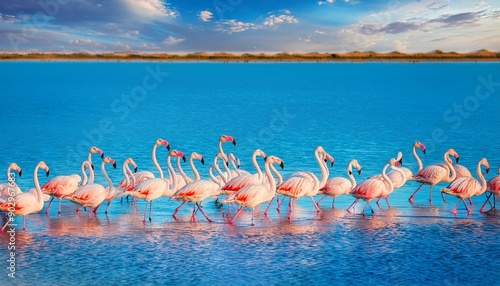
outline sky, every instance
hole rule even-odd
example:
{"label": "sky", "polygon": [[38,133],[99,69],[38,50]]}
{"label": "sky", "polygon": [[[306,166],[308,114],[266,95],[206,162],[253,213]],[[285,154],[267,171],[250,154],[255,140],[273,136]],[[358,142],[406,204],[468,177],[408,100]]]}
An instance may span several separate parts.
{"label": "sky", "polygon": [[392,0],[387,1],[369,0],[326,0],[322,1],[266,0],[88,0],[1,0],[0,5],[0,52],[88,52],[92,53],[113,52],[174,53],[205,52],[261,53],[284,52],[348,52],[352,51],[401,52],[428,52],[438,49],[445,51],[470,52],[482,49],[500,52],[500,0],[492,1],[473,0],[469,1],[424,0],[418,1]]}

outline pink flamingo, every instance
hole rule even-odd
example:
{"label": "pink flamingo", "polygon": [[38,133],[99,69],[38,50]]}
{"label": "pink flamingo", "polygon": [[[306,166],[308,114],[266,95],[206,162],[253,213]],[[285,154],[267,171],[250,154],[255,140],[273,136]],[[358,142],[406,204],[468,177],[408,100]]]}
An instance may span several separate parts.
{"label": "pink flamingo", "polygon": [[[319,205],[315,202],[314,197],[314,196],[318,194],[320,189],[319,184],[318,187],[313,187],[315,188],[306,191],[303,196],[306,197],[310,197],[318,213],[320,212]],[[331,166],[335,165],[334,164],[334,159],[331,155],[327,154],[325,154],[323,158],[324,162],[323,164],[325,169],[328,171],[328,168],[326,162],[329,160],[331,162]],[[314,180],[315,175],[310,172],[307,172],[313,179]],[[328,177],[330,175],[327,175],[327,179]],[[323,186],[324,188],[324,183]]]}
{"label": "pink flamingo", "polygon": [[13,197],[22,192],[18,186],[14,176],[14,173],[11,173],[11,170],[15,170],[18,174],[20,178],[22,175],[22,170],[16,163],[12,163],[8,166],[6,174],[7,182],[3,183],[0,184],[0,204],[6,201],[9,197]]}
{"label": "pink flamingo", "polygon": [[[385,184],[387,191],[380,196],[376,202],[377,206],[380,207],[379,203],[380,199],[384,198],[388,206],[390,207],[389,200],[388,202],[388,197],[394,190],[399,188],[403,186],[406,182],[408,177],[412,172],[407,168],[402,167],[400,168],[395,168],[393,167],[391,171],[387,175],[393,184],[393,189],[389,191],[389,186],[381,174],[379,174],[368,177],[368,179],[377,179],[381,181]],[[398,152],[396,160],[402,164],[402,152]]]}
{"label": "pink flamingo", "polygon": [[327,181],[325,185],[320,191],[324,196],[317,202],[318,206],[320,202],[328,196],[330,196],[333,198],[332,205],[332,210],[334,207],[334,203],[336,198],[341,195],[348,195],[351,190],[356,186],[356,181],[353,176],[352,169],[353,165],[358,171],[358,174],[361,175],[361,167],[357,160],[353,159],[347,164],[346,171],[349,180],[345,178],[341,177],[335,177],[331,178]]}
{"label": "pink flamingo", "polygon": [[276,183],[271,173],[270,164],[279,164],[281,168],[284,168],[284,163],[280,158],[273,156],[267,156],[265,162],[264,167],[265,171],[269,184],[262,183],[258,184],[249,185],[230,195],[225,198],[222,203],[223,204],[227,202],[233,202],[239,204],[240,206],[230,222],[232,224],[241,211],[243,207],[252,208],[252,225],[254,225],[253,208],[258,205],[271,200],[274,198],[276,191]]}
{"label": "pink flamingo", "polygon": [[[193,161],[194,159],[199,160],[204,166],[204,160],[203,156],[195,152],[192,152],[189,158],[189,164],[194,176],[194,178],[192,178],[186,175],[186,174],[182,168],[180,162],[180,157],[177,157],[177,166],[180,176],[184,181],[186,184],[189,183],[200,180],[200,176],[198,171]],[[179,185],[179,189],[181,188]],[[179,175],[178,178],[179,180]]]}
{"label": "pink flamingo", "polygon": [[[407,181],[413,180],[413,174],[411,170],[405,167],[401,167],[397,169],[400,171],[392,170],[388,173],[389,177],[394,184],[395,188],[399,188],[404,185],[400,183],[403,182],[403,178],[399,175],[403,172]],[[418,167],[417,172],[423,169],[423,165],[421,160],[416,151],[416,148],[420,148],[425,156],[426,152],[426,148],[425,145],[418,141],[415,141],[412,147],[412,152],[414,158],[415,158]],[[382,179],[381,174],[379,178],[380,179]],[[400,155],[398,153],[398,156],[397,161]],[[402,157],[402,152],[401,154],[401,159]]]}
{"label": "pink flamingo", "polygon": [[[192,202],[195,204],[192,216],[191,217],[191,222],[196,220],[195,212],[199,202],[203,201],[205,198],[219,195],[224,181],[217,178],[213,175],[212,170],[213,168],[217,169],[220,175],[221,172],[218,166],[218,158],[224,158],[220,151],[214,158],[213,164],[209,166],[208,174],[209,173],[210,180],[197,180],[188,184],[179,190],[172,196],[171,195],[171,200],[178,200],[183,202],[176,208],[172,216],[176,219],[176,215],[181,207],[188,202]],[[202,213],[209,222],[211,221],[202,209]]]}
{"label": "pink flamingo", "polygon": [[487,212],[491,210],[495,210],[496,206],[496,200],[495,195],[500,194],[500,165],[498,168],[497,175],[489,180],[488,179],[487,185],[487,189],[486,189],[489,193],[489,195],[487,195],[487,199],[480,209],[481,214],[483,211],[484,206],[489,202],[491,196],[493,195],[493,206],[490,201],[490,207],[491,207]]}
{"label": "pink flamingo", "polygon": [[471,177],[465,177],[457,178],[450,183],[447,187],[441,189],[441,192],[457,197],[460,199],[456,206],[450,211],[456,216],[458,206],[462,201],[466,208],[468,215],[471,210],[467,206],[463,198],[470,198],[475,195],[479,195],[485,192],[487,187],[486,181],[481,171],[481,165],[484,165],[486,169],[486,175],[488,172],[490,167],[488,162],[486,158],[482,158],[477,165],[476,172],[480,182],[475,179]]}
{"label": "pink flamingo", "polygon": [[[96,213],[97,208],[105,199],[109,191],[113,186],[113,185],[105,169],[105,164],[111,164],[116,170],[116,163],[113,159],[109,157],[105,157],[101,163],[101,170],[108,184],[108,188],[105,188],[103,185],[94,183],[84,185],[80,187],[74,192],[70,195],[64,198],[76,204],[80,205],[84,207],[90,207],[89,212],[89,219],[92,220],[92,212]],[[91,172],[91,178],[93,175],[90,167],[89,171]],[[79,213],[79,207],[76,212]]]}
{"label": "pink flamingo", "polygon": [[252,162],[257,172],[256,174],[244,174],[233,178],[226,184],[222,187],[222,191],[227,194],[233,193],[244,187],[254,184],[262,183],[263,179],[262,171],[257,163],[256,158],[258,155],[265,159],[266,155],[262,150],[256,149],[252,155]]}
{"label": "pink flamingo", "polygon": [[149,201],[150,208],[149,217],[149,221],[151,221],[152,201],[162,196],[172,196],[176,192],[177,186],[177,177],[175,172],[172,166],[170,161],[171,157],[182,157],[185,162],[185,156],[181,151],[173,150],[169,152],[167,159],[167,165],[169,174],[172,179],[172,185],[169,180],[163,178],[163,173],[160,173],[161,178],[154,178],[146,180],[136,185],[131,195],[137,198],[144,198],[146,202],[143,223],[147,222],[146,221],[146,215]]}
{"label": "pink flamingo", "polygon": [[[49,174],[49,167],[42,160],[35,166],[33,178],[36,191],[36,196],[32,193],[28,192],[24,193],[20,193],[14,197],[15,203],[8,201],[0,205],[0,210],[13,213],[16,216],[23,216],[23,230],[26,229],[26,220],[25,216],[32,213],[36,213],[40,211],[43,207],[43,200],[42,193],[38,178],[38,170],[41,168],[45,170],[48,178]],[[2,233],[5,228],[14,218],[10,217],[2,228]]]}
{"label": "pink flamingo", "polygon": [[[79,183],[81,179],[80,175],[76,174],[64,176],[57,176],[50,180],[42,186],[42,192],[51,196],[52,197],[47,205],[45,213],[47,214],[50,208],[52,202],[55,198],[59,198],[58,214],[61,214],[61,205],[62,199],[66,196],[70,195],[80,186]],[[97,153],[103,158],[104,154],[101,149],[93,145],[89,150],[87,159],[92,165],[91,155]]]}
{"label": "pink flamingo", "polygon": [[[459,160],[459,156],[454,149],[450,149],[445,152],[443,157],[446,165],[449,168],[445,168],[439,164],[435,164],[427,166],[419,171],[413,176],[414,180],[421,183],[421,184],[410,197],[409,199],[408,199],[410,203],[413,203],[413,199],[415,195],[424,184],[430,185],[430,193],[429,202],[432,202],[432,190],[433,186],[440,182],[449,182],[453,181],[456,177],[456,173],[449,158],[450,155],[454,156],[457,163]],[[451,177],[450,174],[450,169],[451,171]]]}
{"label": "pink flamingo", "polygon": [[[280,184],[277,187],[276,193],[279,194],[290,197],[289,210],[288,219],[290,220],[293,207],[293,202],[300,197],[304,196],[307,191],[313,190],[322,188],[325,184],[328,178],[329,173],[328,169],[324,163],[323,158],[326,154],[325,150],[320,145],[315,149],[314,154],[315,158],[319,166],[321,173],[321,181],[313,174],[310,172],[296,172],[291,175]],[[318,212],[319,212],[318,205],[314,204]],[[279,212],[279,205],[278,210]]]}
{"label": "pink flamingo", "polygon": [[[118,186],[118,188],[124,188],[124,195],[126,195],[128,201],[128,196],[133,190],[136,185],[144,181],[155,177],[153,173],[149,171],[142,171],[134,173],[134,179],[130,181],[131,185],[125,185],[126,181],[127,180],[123,179]],[[165,140],[160,138],[155,141],[153,145],[151,153],[151,158],[154,165],[160,175],[161,178],[163,178],[163,172],[160,166],[157,161],[156,156],[156,150],[158,146],[165,146],[169,152],[170,148],[169,143]]]}
{"label": "pink flamingo", "polygon": [[385,193],[383,192],[392,191],[393,187],[393,183],[388,177],[385,172],[389,166],[396,167],[400,165],[400,162],[393,158],[391,158],[387,164],[383,167],[382,172],[382,176],[389,186],[389,190],[387,190],[386,186],[383,182],[378,179],[368,179],[362,182],[355,187],[349,192],[356,200],[348,207],[347,211],[350,212],[351,207],[355,206],[356,203],[361,199],[367,202],[365,206],[362,211],[363,216],[367,206],[369,206],[373,217],[374,212],[370,204],[370,201],[375,198],[378,198]]}
{"label": "pink flamingo", "polygon": [[[122,172],[126,181],[126,186],[130,185],[130,181],[131,181],[130,177],[134,177],[135,180],[135,178],[132,173],[132,172],[128,166],[129,164],[133,166],[134,167],[134,171],[137,171],[137,166],[133,159],[129,157],[129,158],[125,159],[122,166]],[[124,194],[124,192],[118,188],[114,188],[113,186],[109,187],[108,186],[107,193],[105,199],[107,202],[106,211],[105,209],[105,214],[108,214],[109,207],[111,203],[114,198],[122,197]],[[132,176],[129,175],[132,174]]]}

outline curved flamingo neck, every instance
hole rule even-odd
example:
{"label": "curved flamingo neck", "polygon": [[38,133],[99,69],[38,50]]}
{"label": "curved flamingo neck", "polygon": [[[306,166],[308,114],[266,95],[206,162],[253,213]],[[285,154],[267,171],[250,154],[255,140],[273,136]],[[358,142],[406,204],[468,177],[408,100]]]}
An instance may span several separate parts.
{"label": "curved flamingo neck", "polygon": [[7,181],[9,181],[11,169],[13,168],[13,164],[10,164],[7,169],[6,175]]}
{"label": "curved flamingo neck", "polygon": [[402,176],[402,181],[400,186],[402,186],[406,183],[407,179],[405,174],[400,168],[394,167],[392,169],[397,172]]}
{"label": "curved flamingo neck", "polygon": [[171,164],[171,157],[169,154],[167,157],[167,166],[170,178],[172,178],[172,184],[170,188],[171,191],[176,191],[177,189],[178,183],[177,176],[174,169]]}
{"label": "curved flamingo neck", "polygon": [[[315,151],[315,157],[318,163],[321,173],[321,180],[319,180],[318,187],[320,189],[324,187],[328,178],[329,174],[328,168],[327,168],[325,162],[324,164],[323,158],[320,158],[320,155],[318,151]],[[316,180],[318,180],[317,177]],[[314,175],[313,178],[315,177]]]}
{"label": "curved flamingo neck", "polygon": [[154,165],[158,171],[161,179],[165,178],[162,170],[160,166],[157,161],[156,157],[156,153],[157,145],[155,144],[154,143],[151,154],[152,160]]}
{"label": "curved flamingo neck", "polygon": [[224,181],[225,183],[229,182],[232,178],[232,174],[231,171],[227,165],[223,161],[223,168],[224,168],[226,172],[226,176],[222,176],[222,175],[220,176],[225,178]]}
{"label": "curved flamingo neck", "polygon": [[270,188],[270,192],[274,194],[276,191],[276,183],[271,173],[270,167],[270,163],[266,162],[264,165],[265,172],[269,183]]}
{"label": "curved flamingo neck", "polygon": [[126,166],[126,173],[128,178],[130,178],[129,183],[127,185],[128,188],[130,182],[132,187],[136,185],[136,180],[134,175],[131,170],[128,166],[128,163]]}
{"label": "curved flamingo neck", "polygon": [[484,193],[487,187],[487,184],[483,174],[482,175],[481,167],[482,163],[480,162],[479,162],[476,169],[476,173],[480,182],[481,186],[479,193],[480,194]]}
{"label": "curved flamingo neck", "polygon": [[108,193],[110,192],[113,187],[112,182],[107,173],[105,169],[105,164],[104,159],[101,163],[101,170],[108,184]]}
{"label": "curved flamingo neck", "polygon": [[214,166],[210,165],[208,170],[208,174],[210,178],[213,182],[219,186],[219,188],[222,188],[223,184],[222,186],[221,180],[218,180],[213,174],[213,167]]}
{"label": "curved flamingo neck", "polygon": [[446,177],[446,180],[449,181],[453,181],[456,177],[456,172],[454,167],[452,166],[451,159],[448,158],[450,154],[448,153],[450,152],[446,152],[444,155],[444,160],[447,167],[448,165],[449,170],[451,171],[451,175]]}
{"label": "curved flamingo neck", "polygon": [[82,183],[81,181],[81,186],[86,185],[88,181],[88,179],[85,169],[87,166],[87,162],[89,161],[85,161],[83,162],[82,162],[81,166],[81,170],[83,178]]}
{"label": "curved flamingo neck", "polygon": [[421,171],[419,170],[423,169],[423,165],[421,160],[418,155],[416,151],[416,147],[414,146],[413,145],[412,152],[414,157],[417,163],[418,167],[418,171]]}
{"label": "curved flamingo neck", "polygon": [[219,151],[222,155],[226,155],[225,154],[222,147],[222,141],[219,140],[218,146],[219,150]]}
{"label": "curved flamingo neck", "polygon": [[88,160],[92,165],[92,153],[90,149],[88,152],[87,158],[87,162]]}
{"label": "curved flamingo neck", "polygon": [[[382,176],[387,183],[388,183],[389,189],[389,190],[387,191],[392,192],[394,188],[394,186],[392,182],[388,176],[387,177],[386,171],[390,164],[386,164],[382,170]],[[403,174],[402,174],[403,176],[405,175]]]}
{"label": "curved flamingo neck", "polygon": [[[239,175],[240,177],[241,173],[237,167],[235,161],[236,160],[229,159],[229,158],[228,156],[229,162],[230,160],[231,165],[235,171],[238,177]],[[229,177],[228,182],[230,179]],[[228,175],[230,173],[229,171]]]}
{"label": "curved flamingo neck", "polygon": [[87,184],[92,184],[94,183],[95,173],[90,162],[88,162],[90,163],[86,165],[88,170],[89,170],[89,178],[87,182]]}
{"label": "curved flamingo neck", "polygon": [[38,176],[38,171],[40,167],[40,163],[36,165],[33,176],[34,183],[37,194],[37,204],[42,207],[43,207],[44,202],[43,199],[42,191],[39,183]]}
{"label": "curved flamingo neck", "polygon": [[273,164],[271,164],[270,167],[271,170],[277,178],[278,183],[276,184],[279,185],[283,182],[283,179],[281,175],[277,169],[275,168]]}
{"label": "curved flamingo neck", "polygon": [[125,189],[129,186],[130,182],[130,181],[127,169],[130,169],[128,168],[128,164],[125,160],[122,166],[122,173],[126,181],[125,188]]}
{"label": "curved flamingo neck", "polygon": [[192,171],[194,175],[194,180],[197,181],[201,179],[199,178],[201,178],[197,169],[195,165],[193,160],[194,158],[195,157],[191,157],[190,160],[190,166]]}
{"label": "curved flamingo neck", "polygon": [[347,164],[346,172],[351,183],[351,189],[353,189],[356,185],[356,181],[352,173],[352,166],[353,162],[351,161]]}
{"label": "curved flamingo neck", "polygon": [[[180,174],[184,179],[187,183],[189,179],[188,177],[184,171],[181,166],[180,157],[178,157],[177,156],[176,161],[177,168]],[[190,157],[190,162],[192,162],[192,160]]]}
{"label": "curved flamingo neck", "polygon": [[258,176],[258,179],[261,180],[263,179],[262,174],[262,172],[257,162],[258,149],[252,154],[252,163],[257,172]]}

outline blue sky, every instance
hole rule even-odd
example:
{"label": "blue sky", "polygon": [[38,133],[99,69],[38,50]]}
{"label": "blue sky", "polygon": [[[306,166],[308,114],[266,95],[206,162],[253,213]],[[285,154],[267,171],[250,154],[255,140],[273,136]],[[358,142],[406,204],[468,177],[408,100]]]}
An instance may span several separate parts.
{"label": "blue sky", "polygon": [[356,50],[386,52],[392,51],[411,52],[424,52],[439,49],[448,51],[467,52],[484,48],[495,51],[500,51],[500,1],[455,1],[435,0],[409,1],[399,0],[383,1],[371,0],[278,1],[236,0],[168,0],[1,0],[0,5],[0,52],[32,52],[36,51],[57,52],[166,52],[171,53],[224,51],[229,52],[346,52]]}

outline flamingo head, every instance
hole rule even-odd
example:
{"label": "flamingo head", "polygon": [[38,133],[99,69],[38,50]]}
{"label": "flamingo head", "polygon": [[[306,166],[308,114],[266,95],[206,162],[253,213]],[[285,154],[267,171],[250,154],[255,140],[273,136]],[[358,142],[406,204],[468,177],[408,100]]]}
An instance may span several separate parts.
{"label": "flamingo head", "polygon": [[315,154],[316,152],[324,155],[326,154],[326,152],[322,146],[317,146],[315,150]]}
{"label": "flamingo head", "polygon": [[399,161],[397,159],[393,158],[391,158],[388,163],[390,166],[395,167],[399,167],[401,165]]}
{"label": "flamingo head", "polygon": [[446,152],[450,155],[454,156],[455,158],[456,163],[460,162],[459,161],[459,154],[453,149],[451,148]]}
{"label": "flamingo head", "polygon": [[204,165],[205,161],[204,163],[204,159],[203,156],[195,152],[193,152],[191,156],[193,158],[200,160],[203,165]]}
{"label": "flamingo head", "polygon": [[398,152],[396,159],[400,164],[401,166],[402,164],[403,155],[402,152]]}
{"label": "flamingo head", "polygon": [[227,167],[228,165],[228,156],[225,154],[218,152],[220,153],[217,153],[214,159],[214,164],[216,164],[218,158],[222,159],[225,163]]}
{"label": "flamingo head", "polygon": [[331,162],[331,166],[335,165],[334,164],[334,159],[331,155],[326,153],[324,156],[324,161],[327,162],[329,160]]}
{"label": "flamingo head", "polygon": [[480,164],[484,165],[486,169],[486,174],[488,174],[490,167],[489,163],[486,158],[482,158],[480,161]]}
{"label": "flamingo head", "polygon": [[423,152],[425,155],[426,153],[426,149],[425,145],[418,141],[417,140],[414,144],[415,149],[416,148],[420,148]]}
{"label": "flamingo head", "polygon": [[354,159],[351,161],[351,165],[355,167],[358,171],[359,176],[361,173],[362,168],[359,164],[357,160]]}
{"label": "flamingo head", "polygon": [[186,159],[184,153],[180,151],[176,150],[172,150],[171,152],[170,150],[169,156],[174,157],[181,157],[185,163]]}
{"label": "flamingo head", "polygon": [[222,135],[219,140],[219,141],[223,143],[226,142],[232,142],[234,146],[235,144],[236,146],[236,142],[235,139],[231,136],[226,135]]}
{"label": "flamingo head", "polygon": [[11,163],[8,168],[11,169],[12,169],[16,170],[20,178],[22,175],[22,169],[15,163]]}
{"label": "flamingo head", "polygon": [[266,157],[266,163],[271,164],[279,164],[279,165],[283,170],[284,166],[284,162],[279,158],[275,156],[271,155]]}
{"label": "flamingo head", "polygon": [[113,168],[116,169],[116,161],[109,157],[105,157],[103,160],[104,163],[107,163],[112,164]]}
{"label": "flamingo head", "polygon": [[98,154],[101,156],[101,160],[102,159],[104,158],[104,154],[102,150],[99,148],[95,146],[91,146],[93,147],[90,147],[89,152],[93,154],[97,153]]}
{"label": "flamingo head", "polygon": [[156,140],[155,145],[158,146],[162,145],[166,147],[168,151],[170,151],[170,147],[168,142],[165,140],[160,138]]}
{"label": "flamingo head", "polygon": [[46,172],[46,176],[48,177],[50,173],[50,169],[49,168],[44,161],[40,161],[37,165],[38,168],[41,168],[45,170]]}
{"label": "flamingo head", "polygon": [[124,163],[125,164],[131,164],[134,168],[134,173],[138,172],[137,171],[137,166],[135,162],[134,163],[133,159],[129,157],[129,158],[126,159]]}

